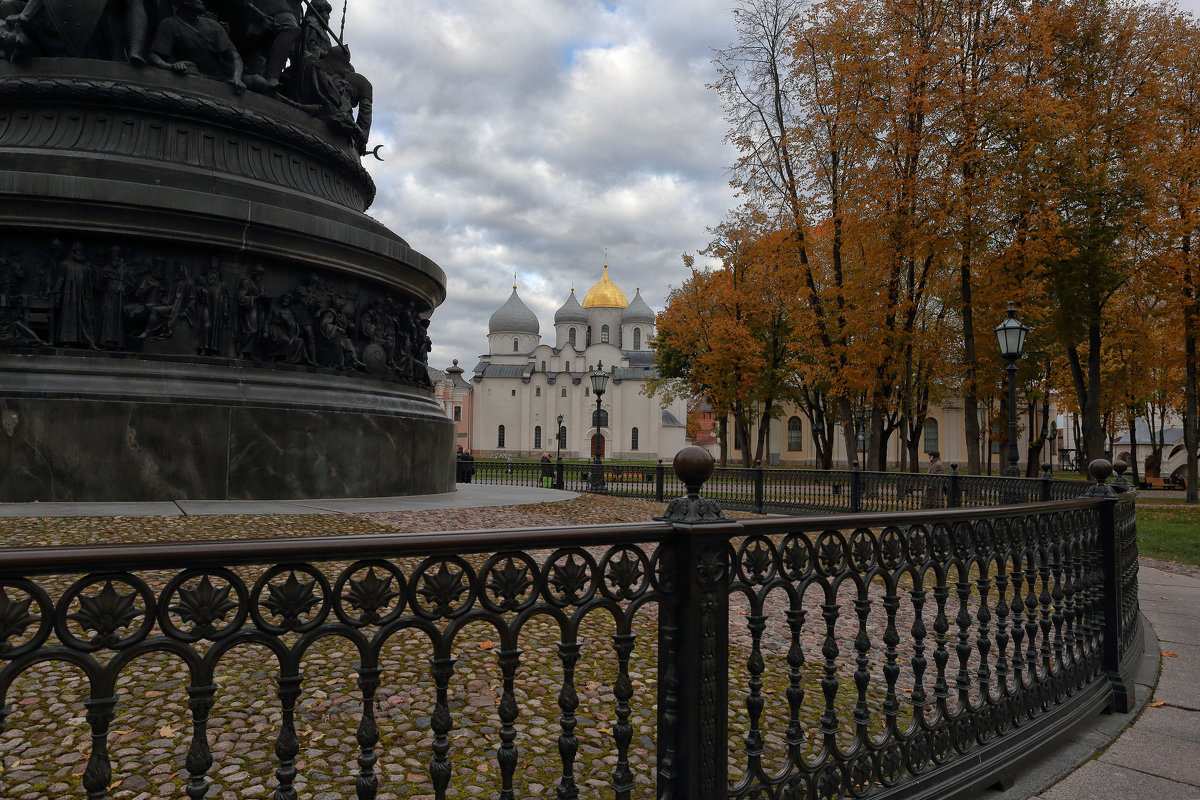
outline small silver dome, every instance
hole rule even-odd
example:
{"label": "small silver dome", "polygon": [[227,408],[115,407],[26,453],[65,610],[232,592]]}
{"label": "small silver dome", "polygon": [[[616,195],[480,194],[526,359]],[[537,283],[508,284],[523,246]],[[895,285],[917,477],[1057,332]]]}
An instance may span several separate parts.
{"label": "small silver dome", "polygon": [[629,323],[654,324],[657,317],[640,295],[640,287],[635,294],[633,299],[621,314],[621,324]]}
{"label": "small silver dome", "polygon": [[585,324],[589,321],[587,314],[577,299],[573,288],[569,297],[556,313],[554,319],[556,325],[561,324],[576,323]]}
{"label": "small silver dome", "polygon": [[514,286],[512,293],[506,302],[496,311],[492,314],[489,320],[489,334],[502,333],[522,333],[538,335],[540,331],[540,327],[537,317],[523,302],[519,297]]}

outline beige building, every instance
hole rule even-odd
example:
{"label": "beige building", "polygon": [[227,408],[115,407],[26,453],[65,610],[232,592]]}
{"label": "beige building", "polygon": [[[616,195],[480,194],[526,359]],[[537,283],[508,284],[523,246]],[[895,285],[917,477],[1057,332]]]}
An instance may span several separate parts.
{"label": "beige building", "polygon": [[[927,465],[927,452],[938,451],[945,466],[956,464],[964,470],[967,462],[964,413],[961,402],[950,399],[937,406],[931,406],[922,432],[922,441],[919,450],[922,469]],[[771,421],[764,465],[791,467],[809,467],[815,464],[816,453],[808,420],[799,408],[784,405],[781,416]],[[991,474],[1003,474],[1008,464],[1007,446],[1004,441],[990,441]],[[835,468],[843,468],[849,463],[842,431],[839,425],[833,435],[833,463]],[[889,439],[888,464],[893,468],[899,465],[901,441],[897,432]],[[1023,419],[1018,438],[1019,468],[1024,471],[1028,444],[1026,426]],[[731,463],[740,461],[741,442],[736,440],[730,423]],[[757,446],[758,425],[754,424],[750,433],[750,448],[752,456]],[[987,471],[989,453],[985,449],[982,468]],[[865,456],[856,453],[858,464],[866,463]],[[1006,426],[999,434],[1002,438],[1008,434]],[[865,444],[859,436],[859,450]],[[987,428],[985,420],[981,426]]]}
{"label": "beige building", "polygon": [[515,284],[511,296],[489,319],[488,350],[473,370],[470,436],[473,452],[481,457],[555,455],[560,441],[563,458],[589,458],[595,452],[596,402],[588,376],[599,367],[610,377],[601,401],[599,449],[604,458],[637,460],[670,459],[685,445],[685,401],[672,401],[664,408],[658,399],[642,394],[646,379],[654,375],[653,343],[655,315],[637,290],[631,302],[609,276],[606,263],[601,279],[587,291],[581,304],[573,291],[554,316],[554,345],[542,343],[540,322],[519,296]]}

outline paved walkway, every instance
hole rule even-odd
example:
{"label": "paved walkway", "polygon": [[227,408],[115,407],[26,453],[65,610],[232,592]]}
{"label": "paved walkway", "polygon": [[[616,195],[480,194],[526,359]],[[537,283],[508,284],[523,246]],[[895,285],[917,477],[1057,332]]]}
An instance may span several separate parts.
{"label": "paved walkway", "polygon": [[579,493],[549,489],[497,485],[457,484],[455,492],[430,495],[371,498],[350,498],[262,501],[237,501],[233,500],[142,502],[100,502],[72,503],[64,502],[0,503],[0,517],[135,516],[179,516],[253,514],[323,514],[427,510],[519,505],[570,500],[577,497]]}
{"label": "paved walkway", "polygon": [[1062,745],[1026,767],[1009,790],[980,792],[973,800],[1080,800],[1084,798],[1107,798],[1111,800],[1200,800],[1200,579],[1141,566],[1139,573],[1140,605],[1145,621],[1145,653],[1135,672],[1136,706],[1132,713],[1105,715],[1091,720]]}
{"label": "paved walkway", "polygon": [[[1132,713],[1107,715],[1091,721],[1065,744],[1029,766],[1007,791],[984,791],[977,800],[1076,800],[1098,796],[1118,800],[1200,800],[1200,580],[1143,566],[1139,574],[1141,610],[1146,619],[1146,652],[1135,675],[1137,705]],[[285,501],[187,501],[136,503],[0,503],[0,517],[37,516],[127,516],[229,514],[322,514],[464,508],[529,504],[573,499],[577,493],[525,487],[460,484],[454,493],[414,497]]]}
{"label": "paved walkway", "polygon": [[[1154,675],[1138,675],[1138,714],[1112,745],[1038,796],[1046,800],[1070,800],[1093,797],[1120,798],[1124,800],[1194,800],[1200,797],[1200,580],[1143,566],[1139,571],[1140,608],[1153,629],[1163,656],[1154,689],[1141,685]],[[1143,661],[1153,662],[1158,653],[1151,650]]]}

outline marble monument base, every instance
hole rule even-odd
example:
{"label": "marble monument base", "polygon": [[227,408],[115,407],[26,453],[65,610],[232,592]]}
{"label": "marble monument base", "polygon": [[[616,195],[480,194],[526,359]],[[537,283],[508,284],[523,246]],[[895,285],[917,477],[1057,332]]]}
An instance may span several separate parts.
{"label": "marble monument base", "polygon": [[125,358],[103,359],[40,354],[36,356],[0,355],[0,501],[153,501],[185,499],[288,499],[409,495],[453,491],[454,426],[427,393],[389,383],[313,370],[264,370],[217,363],[184,364]]}

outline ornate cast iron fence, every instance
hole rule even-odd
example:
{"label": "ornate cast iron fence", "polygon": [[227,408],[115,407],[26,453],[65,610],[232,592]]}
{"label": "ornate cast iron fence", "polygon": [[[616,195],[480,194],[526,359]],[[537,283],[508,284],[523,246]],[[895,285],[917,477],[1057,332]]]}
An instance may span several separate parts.
{"label": "ornate cast iron fence", "polygon": [[[503,799],[533,795],[522,754],[533,719],[556,741],[557,760],[542,767],[538,785],[564,799],[597,794],[578,777],[582,762],[601,761],[609,771],[604,796],[715,800],[725,798],[945,797],[1006,778],[1028,756],[1104,707],[1127,711],[1134,691],[1127,673],[1141,646],[1137,598],[1137,543],[1133,503],[1104,484],[1112,468],[1098,461],[1087,497],[1025,505],[730,521],[700,490],[713,467],[704,451],[689,447],[675,463],[689,494],[672,501],[658,521],[632,525],[0,550],[0,730],[29,724],[10,695],[15,680],[43,662],[66,662],[85,676],[90,750],[80,782],[89,799],[109,797],[113,727],[122,714],[117,679],[148,654],[165,653],[184,665],[191,740],[180,765],[188,798],[204,798],[214,780],[210,713],[225,699],[214,675],[240,645],[267,648],[280,714],[275,740],[274,797],[294,799],[303,780],[296,713],[313,687],[300,665],[318,642],[333,636],[357,659],[354,749],[341,755],[354,774],[344,793],[365,800],[396,789],[396,773],[381,774],[376,763],[397,741],[380,742],[380,688],[388,689],[392,641],[411,634],[425,642],[431,696],[422,792],[443,799],[462,769],[455,757],[467,744],[494,740],[492,794]],[[488,627],[498,678],[493,727],[459,731],[466,717],[456,673],[470,625]],[[611,619],[608,652],[612,667],[600,697],[611,726],[584,729],[577,678],[585,643],[580,631],[595,614]],[[556,669],[541,671],[542,701],[517,686],[528,670],[526,650],[552,651]],[[907,504],[914,476],[897,476],[894,482],[862,483],[863,494]],[[637,645],[649,650],[648,670],[630,668]],[[536,620],[547,622],[551,639],[529,640]],[[634,739],[652,741],[648,761],[635,753]],[[635,706],[657,718],[636,725]]]}
{"label": "ornate cast iron fence", "polygon": [[[1040,478],[960,475],[953,464],[949,473],[935,474],[849,470],[821,470],[751,467],[717,467],[705,485],[705,496],[718,502],[723,508],[747,510],[759,513],[790,513],[890,511],[948,507],[985,508],[1007,503],[1029,503],[1077,498],[1089,490],[1087,481],[1053,479],[1049,464],[1043,464]],[[685,491],[681,480],[659,460],[657,465],[604,464],[605,490],[608,494],[662,502]],[[542,486],[541,463],[500,459],[476,459],[475,483],[529,486]],[[591,462],[567,462],[560,460],[554,465],[556,486],[573,491],[590,491]]]}

